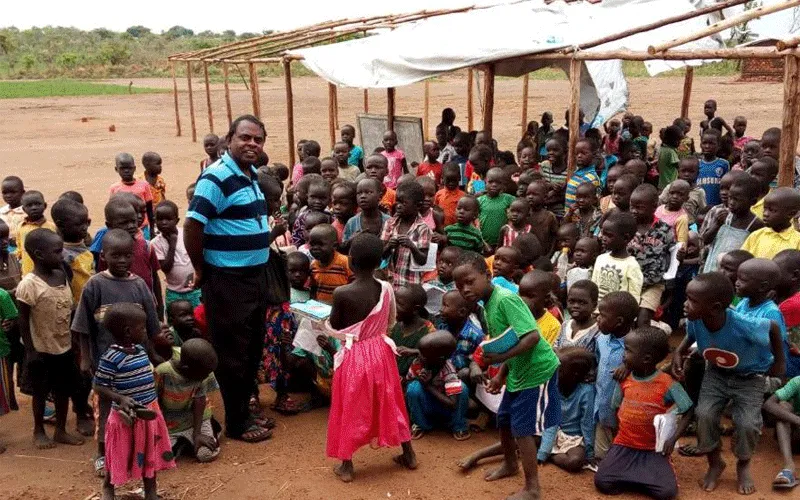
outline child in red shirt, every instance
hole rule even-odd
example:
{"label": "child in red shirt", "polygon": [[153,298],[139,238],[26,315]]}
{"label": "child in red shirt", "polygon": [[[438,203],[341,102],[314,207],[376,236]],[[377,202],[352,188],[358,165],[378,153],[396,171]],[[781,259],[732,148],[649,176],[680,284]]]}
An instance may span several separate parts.
{"label": "child in red shirt", "polygon": [[427,176],[433,179],[438,190],[442,183],[442,165],[438,160],[440,152],[438,144],[434,141],[429,141],[424,144],[425,159],[419,166],[417,170],[417,176]]}
{"label": "child in red shirt", "polygon": [[456,207],[459,200],[467,194],[459,188],[460,174],[460,168],[457,162],[449,162],[443,166],[442,173],[442,182],[444,187],[437,192],[434,197],[434,205],[441,207],[444,213],[444,225],[445,227],[456,223]]}

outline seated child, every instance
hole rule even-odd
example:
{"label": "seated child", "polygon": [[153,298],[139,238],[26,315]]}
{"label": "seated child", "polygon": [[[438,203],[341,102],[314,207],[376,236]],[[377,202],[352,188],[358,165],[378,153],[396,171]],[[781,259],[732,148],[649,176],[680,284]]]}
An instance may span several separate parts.
{"label": "seated child", "polygon": [[334,290],[340,286],[345,285],[352,280],[352,273],[350,269],[347,256],[341,254],[335,250],[337,243],[337,235],[335,229],[330,224],[320,224],[313,228],[309,236],[310,246],[310,252],[314,259],[311,265],[311,298],[326,303],[331,303]]}
{"label": "seated child", "polygon": [[703,490],[712,491],[717,487],[726,465],[721,456],[720,421],[726,403],[731,402],[732,416],[734,427],[734,454],[737,459],[738,490],[740,494],[753,494],[755,487],[750,470],[750,462],[762,429],[761,409],[765,388],[764,375],[781,376],[785,373],[783,342],[779,327],[766,319],[747,317],[729,308],[734,295],[734,288],[722,273],[706,273],[698,276],[688,284],[686,295],[687,335],[673,355],[672,372],[679,380],[683,375],[683,358],[692,344],[697,343],[697,349],[705,359],[707,367],[702,383],[696,412],[698,424],[698,451],[707,455],[708,469],[703,481]]}
{"label": "seated child", "polygon": [[564,221],[574,223],[577,227],[580,236],[590,236],[594,234],[602,216],[602,213],[597,206],[597,186],[591,182],[584,182],[577,187],[574,206],[567,212]]}
{"label": "seated child", "polygon": [[776,437],[783,461],[783,467],[772,482],[773,489],[790,490],[798,485],[794,460],[792,451],[797,450],[800,445],[800,375],[790,379],[786,385],[776,391],[764,404],[763,409],[776,419],[775,428]]}
{"label": "seated child", "polygon": [[751,209],[756,216],[763,220],[764,214],[764,200],[766,195],[771,191],[773,182],[775,182],[778,174],[778,162],[770,157],[765,157],[757,160],[753,163],[748,172],[759,184],[758,202],[754,203]]}
{"label": "seated child", "polygon": [[209,342],[199,338],[186,340],[181,347],[179,355],[157,366],[154,372],[156,394],[168,431],[173,454],[177,455],[186,444],[199,462],[206,463],[214,461],[220,453],[218,438],[220,427],[213,417],[212,411],[208,403],[208,395],[218,392],[219,388],[213,372],[217,366],[217,355]]}
{"label": "seated child", "polygon": [[358,182],[356,190],[356,196],[359,212],[347,221],[343,234],[343,250],[349,248],[349,244],[353,237],[361,232],[367,232],[378,236],[382,233],[385,222],[390,218],[389,215],[381,211],[379,207],[381,189],[382,184],[374,179],[370,178],[365,178]]}
{"label": "seated child", "polygon": [[406,376],[407,385],[405,390],[412,426],[412,439],[419,439],[432,430],[437,420],[446,423],[456,440],[462,441],[470,438],[466,416],[469,400],[469,391],[465,383],[458,378],[457,371],[450,358],[456,349],[456,339],[448,331],[433,331],[421,338],[418,344],[419,355],[412,363]]}
{"label": "seated child", "polygon": [[561,349],[558,353],[560,362],[558,383],[561,402],[562,421],[560,425],[549,428],[542,434],[542,442],[536,457],[540,463],[549,461],[565,471],[573,473],[580,472],[586,463],[592,460],[594,451],[594,422],[593,418],[594,400],[594,386],[586,381],[595,366],[595,354],[580,347],[573,346]]}
{"label": "seated child", "polygon": [[395,293],[396,309],[396,322],[388,334],[396,346],[398,370],[401,378],[405,378],[414,359],[419,355],[418,344],[421,338],[435,330],[434,325],[424,317],[425,313],[424,309],[427,301],[427,297],[421,285],[408,285],[396,289]]}
{"label": "seated child", "polygon": [[179,347],[185,342],[190,339],[197,338],[205,338],[200,329],[196,325],[196,320],[194,314],[194,307],[189,300],[175,300],[166,307],[166,311],[169,327],[169,333],[172,337],[172,342],[174,346]]}
{"label": "seated child", "polygon": [[499,247],[494,256],[492,271],[493,275],[492,284],[503,287],[517,293],[519,289],[517,284],[524,273],[521,268],[522,256],[517,248],[511,246]]}
{"label": "seated child", "polygon": [[531,232],[532,227],[529,221],[530,210],[528,201],[524,198],[516,198],[509,207],[508,212],[508,223],[501,228],[498,241],[500,246],[510,246],[520,234]]}
{"label": "seated child", "polygon": [[22,196],[22,207],[26,215],[25,219],[21,223],[17,231],[17,257],[21,263],[21,271],[23,276],[33,271],[33,261],[31,257],[27,252],[25,248],[25,239],[27,235],[34,230],[41,228],[56,232],[57,229],[53,222],[47,220],[44,214],[47,205],[41,192],[32,190],[28,190]]}
{"label": "seated child", "polygon": [[157,205],[155,214],[157,226],[159,233],[152,241],[152,246],[159,261],[159,266],[165,275],[167,287],[166,294],[166,306],[177,300],[188,300],[194,307],[199,306],[201,290],[194,288],[194,269],[183,241],[183,228],[177,224],[180,220],[177,204],[167,200]]}
{"label": "seated child", "polygon": [[590,280],[593,272],[593,268],[601,249],[600,241],[594,237],[583,237],[575,244],[575,249],[573,253],[574,267],[567,271],[565,283],[567,292],[575,282],[582,280]]}
{"label": "seated child", "polygon": [[775,300],[778,304],[787,328],[788,353],[787,358],[787,379],[800,375],[800,250],[783,250],[773,259],[780,269],[780,277],[775,288]]}
{"label": "seated child", "polygon": [[424,199],[424,191],[420,184],[413,180],[400,183],[397,187],[396,215],[387,221],[381,234],[381,239],[384,243],[384,259],[388,259],[389,282],[396,288],[410,284],[422,284],[422,272],[412,270],[412,263],[419,265],[426,263],[432,231],[419,215],[420,207]]}
{"label": "seated child", "polygon": [[688,242],[689,222],[689,218],[684,206],[688,199],[690,190],[689,184],[681,179],[677,179],[668,185],[668,198],[666,203],[658,206],[655,213],[655,217],[664,222],[672,228],[673,232],[674,241],[681,243],[685,246]]}
{"label": "seated child", "polygon": [[478,216],[479,206],[477,200],[471,196],[464,196],[457,202],[456,217],[456,222],[445,227],[445,232],[447,239],[447,244],[455,246],[461,249],[481,253],[489,253],[488,243],[484,241],[481,231],[475,225],[475,221]]}
{"label": "seated child", "polygon": [[597,257],[592,272],[592,281],[598,286],[600,302],[608,293],[623,291],[630,293],[638,302],[641,296],[643,278],[642,271],[635,257],[628,253],[628,244],[636,232],[636,218],[628,212],[617,212],[610,215],[603,224],[601,234],[601,241],[606,252]]}
{"label": "seated child", "polygon": [[539,240],[546,255],[551,255],[555,248],[559,226],[558,221],[555,214],[546,208],[545,203],[548,193],[549,187],[547,182],[543,180],[539,180],[529,183],[525,196],[528,201],[530,212],[528,220],[531,226],[531,231]]}
{"label": "seated child", "polygon": [[754,232],[748,236],[741,248],[751,253],[754,257],[759,258],[771,259],[781,251],[787,249],[800,249],[800,233],[792,226],[792,221],[800,210],[800,193],[790,187],[781,187],[774,190],[764,198],[764,221],[765,227]]}
{"label": "seated child", "polygon": [[145,207],[146,213],[142,224],[143,230],[148,229],[149,233],[144,235],[148,241],[150,235],[155,233],[154,206],[152,192],[150,186],[146,180],[136,180],[134,176],[136,169],[135,160],[129,153],[119,153],[115,159],[115,170],[120,177],[120,181],[113,183],[109,189],[109,197],[121,192],[126,192],[134,194],[145,203]]}
{"label": "seated child", "polygon": [[158,153],[152,152],[146,152],[142,157],[142,164],[145,172],[142,179],[146,181],[149,185],[153,199],[152,204],[154,208],[160,203],[166,199],[166,183],[161,175],[162,171],[162,159]]}
{"label": "seated child", "polygon": [[485,338],[484,332],[476,315],[472,314],[467,303],[457,290],[451,290],[444,294],[439,317],[441,322],[436,326],[440,329],[448,331],[456,340],[456,347],[450,359],[462,380],[467,380],[469,376],[471,363],[471,357],[479,345]]}
{"label": "seated child", "polygon": [[496,167],[489,170],[486,176],[486,192],[478,197],[480,228],[484,241],[493,248],[497,246],[501,231],[508,221],[507,214],[509,208],[515,200],[514,196],[505,192],[506,186],[510,179],[502,168]]}
{"label": "seated child", "polygon": [[[559,334],[561,327],[560,323],[547,309],[551,302],[552,278],[552,273],[539,270],[533,270],[523,276],[520,281],[519,290],[519,295],[528,307],[535,319],[538,327],[540,337],[552,346]],[[494,267],[497,268],[497,260]]]}
{"label": "seated child", "polygon": [[586,279],[575,282],[567,291],[567,309],[570,318],[563,322],[558,336],[553,346],[556,349],[561,349],[566,347],[575,346],[581,347],[594,354],[596,350],[596,346],[599,330],[594,313],[598,306],[598,287],[591,281]]}
{"label": "seated child", "polygon": [[288,254],[286,257],[287,271],[289,275],[290,291],[290,303],[307,302],[311,297],[309,286],[309,282],[311,274],[311,261],[306,254],[297,251]]}
{"label": "seated child", "polygon": [[[615,389],[611,404],[618,416],[618,431],[607,454],[600,464],[595,475],[595,487],[603,494],[619,494],[625,491],[636,491],[657,499],[675,499],[678,494],[677,477],[669,457],[674,449],[675,444],[690,422],[692,402],[684,388],[668,374],[657,369],[657,365],[670,353],[667,335],[662,330],[652,327],[642,327],[629,333],[625,339],[624,365],[631,372]],[[670,408],[681,416],[674,434],[665,441],[663,451],[656,451],[656,432],[653,422],[655,416],[669,412]]]}
{"label": "seated child", "polygon": [[459,188],[460,176],[460,168],[458,163],[453,162],[444,164],[442,168],[442,188],[437,191],[434,198],[434,204],[442,208],[444,215],[444,225],[447,226],[456,223],[456,209],[458,201],[467,194]]}

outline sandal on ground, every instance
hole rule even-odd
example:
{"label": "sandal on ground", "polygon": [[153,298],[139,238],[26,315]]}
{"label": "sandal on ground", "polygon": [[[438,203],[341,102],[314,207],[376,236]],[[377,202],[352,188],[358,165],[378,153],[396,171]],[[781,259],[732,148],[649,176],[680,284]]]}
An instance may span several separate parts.
{"label": "sandal on ground", "polygon": [[256,443],[264,441],[272,437],[272,431],[253,424],[246,429],[241,435],[235,436],[227,434],[228,438],[241,441],[248,443]]}
{"label": "sandal on ground", "polygon": [[681,456],[688,457],[699,457],[704,455],[696,446],[692,445],[683,445],[678,448],[678,452]]}
{"label": "sandal on ground", "polygon": [[469,431],[465,430],[461,431],[457,431],[453,433],[453,438],[458,441],[464,441],[470,439],[471,435]]}
{"label": "sandal on ground", "polygon": [[415,424],[413,424],[411,430],[411,438],[412,440],[416,440],[420,439],[425,436],[426,432],[422,428]]}
{"label": "sandal on ground", "polygon": [[251,421],[256,425],[265,429],[271,430],[275,428],[277,424],[275,419],[267,416],[263,416],[265,417],[255,415],[251,415]]}
{"label": "sandal on ground", "polygon": [[105,461],[105,456],[99,456],[94,461],[94,469],[96,476],[101,478],[105,477],[106,472]]}
{"label": "sandal on ground", "polygon": [[299,413],[300,409],[295,401],[288,396],[273,406],[273,410],[284,415],[295,415]]}
{"label": "sandal on ground", "polygon": [[773,481],[772,486],[776,489],[791,489],[797,486],[798,482],[795,476],[790,469],[782,469],[777,475]]}
{"label": "sandal on ground", "polygon": [[249,405],[249,409],[250,413],[255,414],[261,414],[263,410],[258,399],[254,395],[250,400]]}

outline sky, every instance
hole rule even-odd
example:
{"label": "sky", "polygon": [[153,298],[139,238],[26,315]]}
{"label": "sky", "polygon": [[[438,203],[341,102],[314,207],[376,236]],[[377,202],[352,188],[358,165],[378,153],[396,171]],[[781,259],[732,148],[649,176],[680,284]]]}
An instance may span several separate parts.
{"label": "sky", "polygon": [[[0,27],[13,26],[23,29],[33,26],[70,26],[88,30],[102,27],[120,32],[133,25],[143,25],[158,33],[175,25],[181,25],[197,32],[208,30],[219,32],[231,29],[237,32],[260,32],[264,30],[287,30],[328,20],[346,17],[352,18],[396,12],[411,12],[420,10],[500,3],[501,0],[405,0],[393,6],[375,0],[346,0],[342,2],[327,0],[268,0],[254,3],[251,8],[242,2],[227,10],[224,2],[204,0],[137,0],[133,2],[115,2],[111,4],[106,0],[42,0],[27,2],[11,0],[4,8],[0,21]],[[784,11],[752,23],[752,29],[763,36],[778,36],[786,34],[792,20],[791,11]],[[767,5],[778,0],[764,0]]]}

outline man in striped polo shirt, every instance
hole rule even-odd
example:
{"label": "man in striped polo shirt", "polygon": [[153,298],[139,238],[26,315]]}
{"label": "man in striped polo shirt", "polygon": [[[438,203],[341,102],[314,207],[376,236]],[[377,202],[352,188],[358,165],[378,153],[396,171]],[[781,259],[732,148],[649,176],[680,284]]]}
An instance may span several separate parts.
{"label": "man in striped polo shirt", "polygon": [[226,421],[226,435],[248,442],[257,442],[269,438],[271,433],[255,424],[249,413],[249,403],[263,346],[267,300],[267,284],[266,264],[269,257],[269,231],[265,199],[257,183],[257,172],[253,165],[263,150],[266,134],[264,124],[254,116],[244,115],[232,122],[227,138],[229,149],[222,157],[203,171],[197,183],[184,226],[184,242],[195,270],[195,286],[202,286],[209,331],[219,359],[216,375],[224,401]]}

